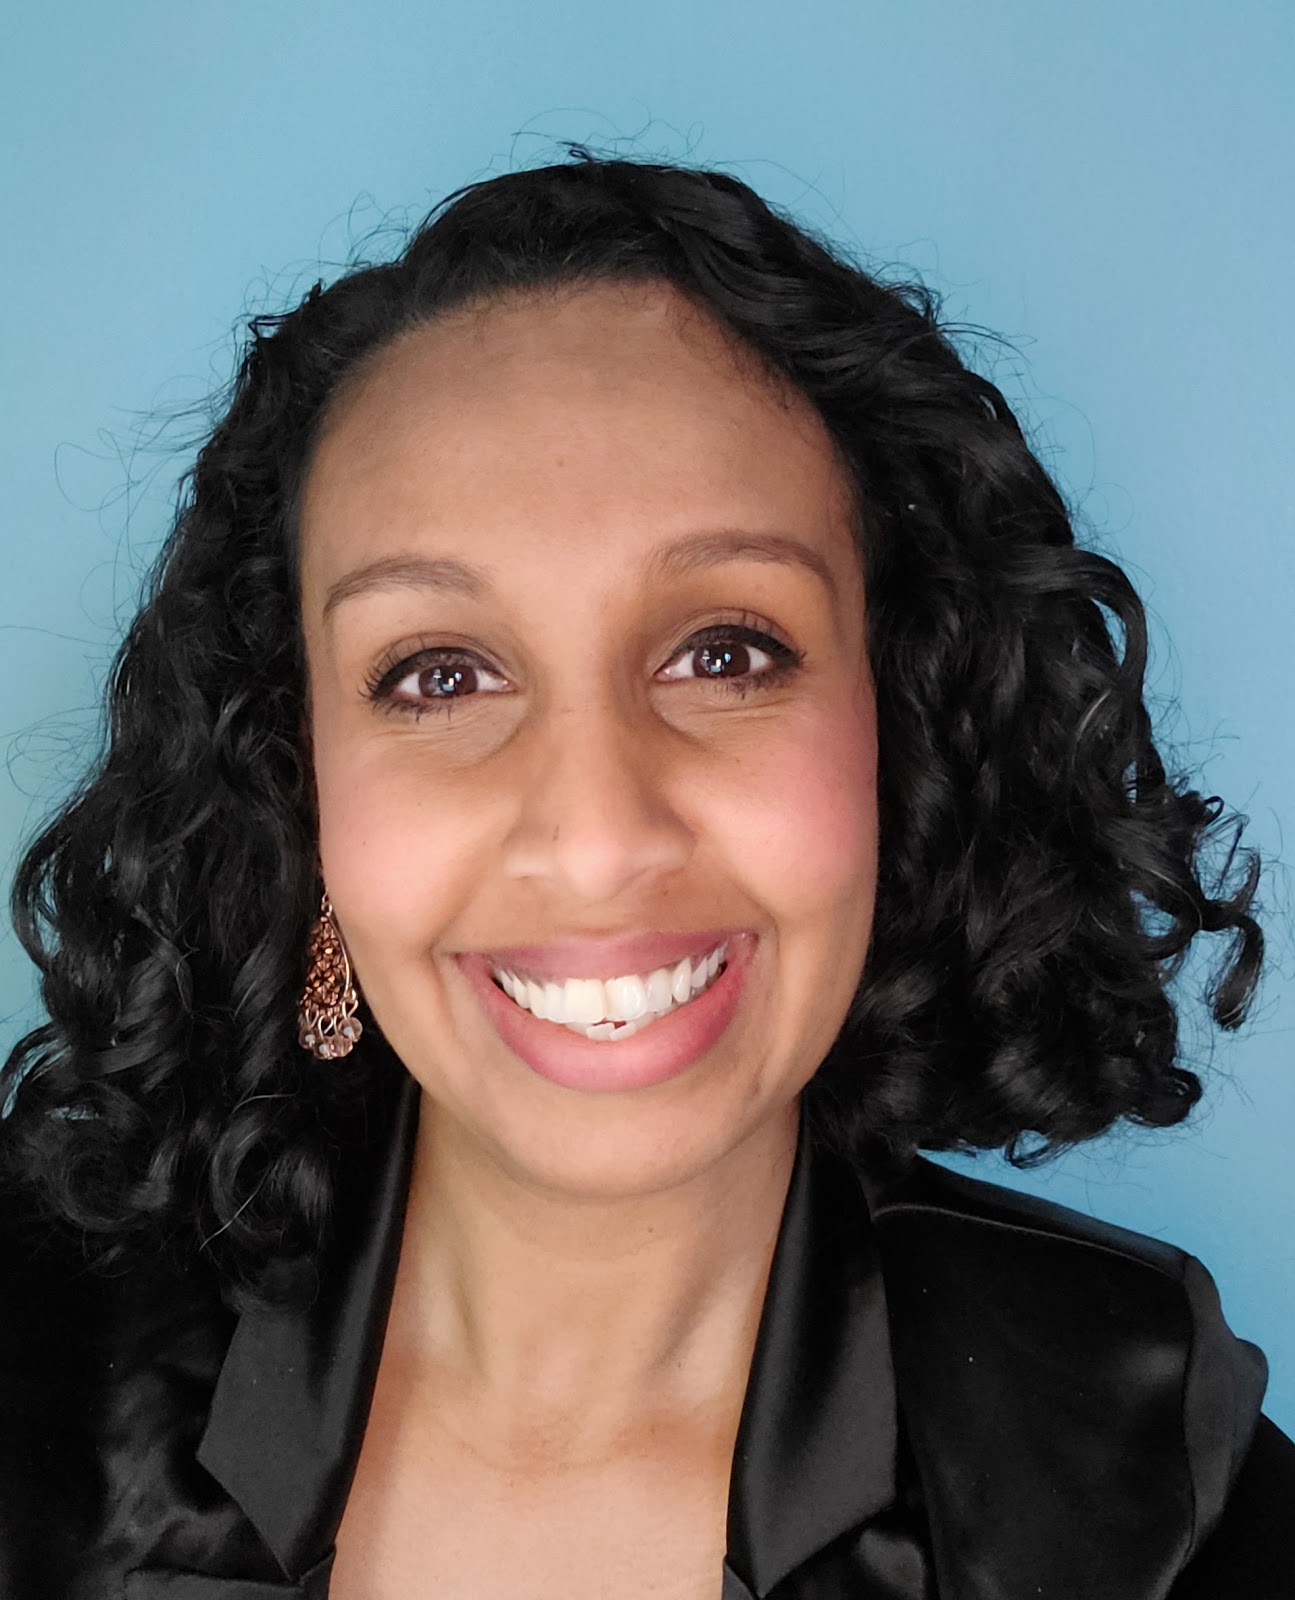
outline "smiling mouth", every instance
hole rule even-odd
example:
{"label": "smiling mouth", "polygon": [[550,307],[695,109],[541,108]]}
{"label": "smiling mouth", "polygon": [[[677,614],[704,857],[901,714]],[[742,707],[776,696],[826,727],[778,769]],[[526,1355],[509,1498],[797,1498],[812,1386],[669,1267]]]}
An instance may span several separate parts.
{"label": "smiling mouth", "polygon": [[649,972],[599,979],[544,980],[504,967],[490,965],[491,980],[521,1009],[596,1042],[626,1039],[660,1019],[686,1007],[711,987],[727,968],[728,940],[723,940],[710,951]]}

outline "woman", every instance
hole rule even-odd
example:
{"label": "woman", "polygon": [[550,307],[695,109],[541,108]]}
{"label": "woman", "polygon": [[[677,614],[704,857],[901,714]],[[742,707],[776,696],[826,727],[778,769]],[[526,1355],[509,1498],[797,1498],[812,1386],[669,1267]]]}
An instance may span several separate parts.
{"label": "woman", "polygon": [[[51,1018],[8,1061],[0,1569],[9,1595],[211,1600],[551,1597],[911,1597],[1292,1595],[1295,1449],[1261,1413],[1264,1358],[1228,1331],[1207,1272],[1181,1251],[940,1170],[916,1149],[1004,1147],[1020,1158],[1098,1135],[1120,1118],[1167,1127],[1188,1115],[1201,1086],[1175,1059],[1176,1014],[1164,986],[1198,930],[1236,934],[1210,1001],[1220,1027],[1243,1021],[1261,971],[1255,864],[1229,899],[1206,894],[1197,864],[1222,804],[1167,780],[1143,709],[1144,611],[1118,567],[1075,546],[1064,506],[996,389],[961,365],[923,292],[882,286],[723,174],[591,158],[476,184],[439,207],[396,263],[354,271],[283,317],[261,319],[114,673],[106,758],[21,864],[14,901]],[[1098,604],[1119,616],[1127,641],[1117,656]]]}

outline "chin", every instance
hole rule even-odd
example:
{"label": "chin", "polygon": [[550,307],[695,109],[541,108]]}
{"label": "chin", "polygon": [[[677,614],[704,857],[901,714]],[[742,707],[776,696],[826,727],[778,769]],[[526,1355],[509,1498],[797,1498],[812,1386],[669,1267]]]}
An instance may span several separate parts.
{"label": "chin", "polygon": [[444,1119],[443,1132],[470,1146],[514,1182],[551,1196],[591,1202],[632,1201],[682,1187],[711,1173],[748,1140],[794,1122],[796,1101],[803,1086],[800,1073],[791,1081],[758,1071],[747,1057],[741,1081],[721,1064],[696,1076],[618,1095],[590,1095],[537,1080],[523,1094],[516,1083],[497,1084],[492,1094],[485,1073],[457,1091],[434,1073],[419,1074],[426,1096],[424,1115]]}

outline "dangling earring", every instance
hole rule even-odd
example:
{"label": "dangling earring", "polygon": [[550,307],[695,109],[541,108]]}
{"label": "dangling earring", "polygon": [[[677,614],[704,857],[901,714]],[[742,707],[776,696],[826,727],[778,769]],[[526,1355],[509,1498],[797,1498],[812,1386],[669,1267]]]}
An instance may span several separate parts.
{"label": "dangling earring", "polygon": [[307,973],[298,1016],[300,1045],[321,1060],[337,1059],[349,1054],[362,1032],[362,1025],[356,1013],[359,1001],[353,982],[349,957],[326,889],[322,897],[320,911],[310,938]]}

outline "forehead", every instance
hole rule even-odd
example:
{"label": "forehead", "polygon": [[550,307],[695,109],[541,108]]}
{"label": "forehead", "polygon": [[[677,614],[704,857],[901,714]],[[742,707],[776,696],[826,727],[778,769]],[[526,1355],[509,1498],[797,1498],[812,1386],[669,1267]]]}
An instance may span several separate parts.
{"label": "forehead", "polygon": [[381,352],[335,401],[327,417],[306,480],[302,509],[303,561],[329,567],[407,539],[542,546],[596,531],[604,542],[656,541],[700,523],[757,522],[839,537],[849,519],[850,486],[821,419],[805,397],[766,374],[755,354],[670,285],[632,282],[533,292],[459,310],[407,333]]}

